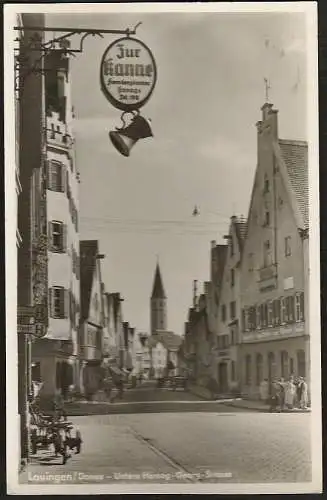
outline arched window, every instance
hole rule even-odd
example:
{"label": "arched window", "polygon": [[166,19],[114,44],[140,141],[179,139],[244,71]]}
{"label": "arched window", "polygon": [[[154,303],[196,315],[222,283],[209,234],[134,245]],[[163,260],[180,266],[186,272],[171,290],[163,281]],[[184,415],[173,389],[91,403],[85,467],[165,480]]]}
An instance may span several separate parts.
{"label": "arched window", "polygon": [[259,386],[263,379],[263,359],[262,354],[258,353],[256,356],[256,385]]}
{"label": "arched window", "polygon": [[245,362],[245,381],[246,385],[251,385],[251,355],[246,355]]}
{"label": "arched window", "polygon": [[306,367],[305,353],[304,350],[298,350],[297,353],[297,375],[300,376],[305,377]]}

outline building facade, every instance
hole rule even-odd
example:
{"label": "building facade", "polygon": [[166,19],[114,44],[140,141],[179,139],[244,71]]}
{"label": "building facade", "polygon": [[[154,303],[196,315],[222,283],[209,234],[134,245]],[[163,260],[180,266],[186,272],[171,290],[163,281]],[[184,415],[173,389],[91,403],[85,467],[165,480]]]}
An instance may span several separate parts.
{"label": "building facade", "polygon": [[[15,165],[11,165],[16,175],[17,221],[16,239],[17,247],[17,309],[34,306],[35,302],[35,291],[38,291],[39,300],[46,304],[47,293],[45,279],[35,288],[33,268],[33,259],[35,259],[35,234],[40,235],[45,228],[38,226],[34,201],[42,196],[40,183],[36,184],[33,180],[36,176],[41,177],[44,166],[44,153],[45,143],[44,136],[45,120],[44,75],[29,70],[41,56],[41,52],[35,46],[33,51],[29,42],[29,36],[42,43],[44,36],[42,29],[45,24],[44,14],[22,14],[17,17],[17,26],[23,28],[39,27],[41,31],[22,31],[18,37],[17,47],[22,57],[19,63],[15,60],[16,69],[15,78],[15,99],[13,103],[16,112]],[[27,394],[31,392],[32,386],[32,375],[31,371],[32,357],[32,344],[33,340],[29,335],[18,334],[17,344],[18,356],[18,408],[19,418],[21,459],[25,461],[28,456],[28,415]],[[44,244],[40,257],[44,258]],[[46,232],[41,239],[46,240]]]}
{"label": "building facade", "polygon": [[239,391],[241,375],[239,371],[240,361],[239,347],[241,340],[241,331],[240,327],[241,317],[240,287],[241,283],[240,266],[244,240],[246,232],[246,223],[244,219],[233,216],[230,223],[229,232],[225,237],[228,242],[224,251],[224,263],[220,277],[221,280],[218,293],[218,301],[216,330],[217,340],[215,353],[216,355],[216,374],[215,378],[219,386],[219,392],[223,394],[233,393]]}
{"label": "building facade", "polygon": [[99,389],[101,372],[100,368],[102,363],[103,353],[103,343],[104,316],[102,296],[103,288],[101,274],[101,260],[104,256],[99,253],[99,246],[97,240],[81,240],[80,245],[81,279],[80,282],[81,312],[79,326],[79,361],[80,365],[79,380],[79,389],[82,394],[93,395]]}
{"label": "building facade", "polygon": [[[78,356],[78,333],[80,302],[80,278],[78,212],[78,192],[79,178],[76,165],[72,124],[72,106],[70,98],[71,83],[70,78],[69,59],[59,50],[53,50],[45,59],[45,64],[48,70],[45,77],[45,131],[46,142],[43,169],[33,177],[33,184],[41,186],[42,198],[34,198],[35,228],[41,227],[40,235],[35,233],[36,250],[33,268],[35,273],[45,272],[48,292],[47,302],[46,335],[33,343],[33,360],[34,376],[43,382],[42,395],[53,395],[58,392],[64,394],[77,385],[79,377]],[[46,233],[46,246],[42,239]],[[41,262],[42,252],[46,248]],[[42,281],[36,278],[35,283]]]}
{"label": "building facade", "polygon": [[248,226],[241,261],[242,344],[241,353],[242,361],[241,372],[242,392],[253,397],[258,397],[260,382],[266,378],[270,384],[276,377],[303,376],[309,381],[310,363],[308,317],[307,309],[308,299],[308,175],[307,143],[298,141],[279,140],[277,112],[270,103],[262,106],[262,118],[257,124],[258,162],[254,182],[248,218]]}

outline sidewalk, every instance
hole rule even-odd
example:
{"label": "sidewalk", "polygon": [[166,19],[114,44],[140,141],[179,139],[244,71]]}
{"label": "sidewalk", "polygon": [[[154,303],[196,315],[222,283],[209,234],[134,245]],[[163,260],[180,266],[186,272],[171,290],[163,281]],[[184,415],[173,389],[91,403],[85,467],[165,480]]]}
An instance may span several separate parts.
{"label": "sidewalk", "polygon": [[[249,400],[240,398],[237,398],[223,403],[227,406],[231,406],[231,407],[247,409],[257,411],[266,412],[270,412],[270,406],[266,404],[259,400]],[[312,408],[302,409],[294,408],[292,409],[285,409],[282,413],[310,413]]]}

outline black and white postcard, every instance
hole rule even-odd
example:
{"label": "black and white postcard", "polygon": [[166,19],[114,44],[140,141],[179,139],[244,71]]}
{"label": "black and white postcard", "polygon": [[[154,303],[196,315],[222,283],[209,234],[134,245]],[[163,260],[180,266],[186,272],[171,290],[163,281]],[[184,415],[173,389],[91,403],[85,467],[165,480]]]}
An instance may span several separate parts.
{"label": "black and white postcard", "polygon": [[322,490],[321,423],[319,197],[317,38],[317,7],[315,2],[204,3],[6,4],[4,17],[5,117],[7,370],[7,492],[16,494],[159,493],[316,493]]}

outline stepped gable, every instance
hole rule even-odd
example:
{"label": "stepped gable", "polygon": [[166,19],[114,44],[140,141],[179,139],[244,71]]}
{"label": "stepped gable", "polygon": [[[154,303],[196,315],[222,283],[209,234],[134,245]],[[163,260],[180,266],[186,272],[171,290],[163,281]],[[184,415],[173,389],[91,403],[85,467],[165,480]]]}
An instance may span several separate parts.
{"label": "stepped gable", "polygon": [[303,218],[305,228],[308,228],[309,224],[309,194],[308,171],[308,146],[305,141],[279,140],[278,142],[289,177],[293,191],[297,201],[299,210]]}

